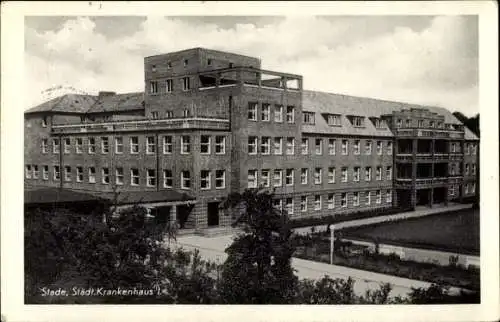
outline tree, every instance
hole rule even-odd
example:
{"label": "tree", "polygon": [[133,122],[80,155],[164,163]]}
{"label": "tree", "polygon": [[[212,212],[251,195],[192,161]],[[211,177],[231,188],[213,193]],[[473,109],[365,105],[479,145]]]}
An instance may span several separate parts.
{"label": "tree", "polygon": [[470,118],[466,116],[462,113],[457,111],[452,114],[470,130],[476,134],[478,136],[480,136],[479,117],[479,113],[474,116]]}
{"label": "tree", "polygon": [[273,193],[253,189],[249,189],[241,193],[234,193],[228,196],[223,206],[237,211],[234,218],[233,226],[239,226],[244,230],[226,250],[228,257],[223,266],[222,275],[220,286],[221,298],[224,303],[252,304],[291,303],[295,296],[298,279],[294,274],[291,264],[291,258],[294,251],[290,238],[291,232],[288,222],[288,217],[273,206]]}

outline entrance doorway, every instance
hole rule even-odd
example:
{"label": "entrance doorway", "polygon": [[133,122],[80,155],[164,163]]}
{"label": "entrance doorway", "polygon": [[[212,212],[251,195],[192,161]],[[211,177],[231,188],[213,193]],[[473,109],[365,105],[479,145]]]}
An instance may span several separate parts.
{"label": "entrance doorway", "polygon": [[209,202],[207,205],[207,225],[210,226],[218,226],[219,224],[219,202]]}

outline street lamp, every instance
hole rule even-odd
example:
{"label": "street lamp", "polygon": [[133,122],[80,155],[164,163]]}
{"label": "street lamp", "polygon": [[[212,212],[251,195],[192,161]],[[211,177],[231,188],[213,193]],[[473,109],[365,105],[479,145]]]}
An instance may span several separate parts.
{"label": "street lamp", "polygon": [[330,264],[333,265],[334,247],[334,235],[335,225],[331,224],[329,228],[330,228]]}

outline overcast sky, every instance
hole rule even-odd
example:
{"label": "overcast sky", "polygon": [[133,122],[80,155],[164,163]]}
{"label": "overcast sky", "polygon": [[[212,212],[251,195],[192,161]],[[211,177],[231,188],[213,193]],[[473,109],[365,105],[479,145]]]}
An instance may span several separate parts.
{"label": "overcast sky", "polygon": [[26,17],[25,22],[25,75],[27,84],[26,109],[48,98],[42,91],[57,86],[70,87],[93,94],[100,90],[108,90],[120,92],[144,91],[143,57],[195,47],[203,47],[234,52],[262,58],[262,68],[304,75],[305,89],[441,106],[471,116],[478,112],[478,20],[476,16],[306,16],[253,17],[233,16],[217,17],[195,16],[189,17]]}

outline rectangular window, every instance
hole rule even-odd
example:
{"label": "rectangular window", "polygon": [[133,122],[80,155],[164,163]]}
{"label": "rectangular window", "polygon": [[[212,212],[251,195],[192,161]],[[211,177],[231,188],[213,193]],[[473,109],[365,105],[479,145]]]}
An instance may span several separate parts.
{"label": "rectangular window", "polygon": [[63,142],[64,142],[64,152],[65,154],[69,154],[70,152],[71,143],[71,139],[69,138],[65,138]]}
{"label": "rectangular window", "polygon": [[71,167],[69,166],[65,166],[64,169],[64,180],[67,181],[71,181]]}
{"label": "rectangular window", "polygon": [[306,212],[307,210],[307,196],[301,196],[300,207],[301,212]]}
{"label": "rectangular window", "polygon": [[42,127],[45,127],[43,128],[47,127],[47,117],[43,117],[42,120]]}
{"label": "rectangular window", "polygon": [[392,180],[392,166],[387,166],[386,169],[386,180]]}
{"label": "rectangular window", "polygon": [[210,147],[211,143],[210,136],[208,136],[202,135],[200,139],[200,153],[203,154],[210,154]]}
{"label": "rectangular window", "polygon": [[275,138],[274,139],[274,154],[277,155],[281,155],[282,153],[282,149],[283,139],[281,137],[277,137]]}
{"label": "rectangular window", "polygon": [[358,182],[359,182],[360,178],[360,167],[354,167],[353,172],[353,181]]}
{"label": "rectangular window", "polygon": [[340,116],[341,115],[331,114],[329,115],[328,116],[328,125],[333,126],[339,126],[341,125],[341,121]]}
{"label": "rectangular window", "polygon": [[386,203],[392,203],[392,194],[391,190],[387,190],[386,193]]}
{"label": "rectangular window", "polygon": [[38,179],[39,175],[39,172],[38,165],[33,165],[33,179]]}
{"label": "rectangular window", "polygon": [[247,180],[247,187],[250,188],[257,188],[257,170],[253,169],[249,170],[248,169]]}
{"label": "rectangular window", "polygon": [[116,137],[115,140],[115,153],[118,154],[122,154],[123,152],[123,138],[121,137]]}
{"label": "rectangular window", "polygon": [[387,144],[387,153],[388,155],[392,155],[393,153],[393,143],[392,141],[388,141]]}
{"label": "rectangular window", "polygon": [[101,151],[103,154],[107,154],[109,151],[109,138],[107,137],[101,137]]}
{"label": "rectangular window", "polygon": [[293,186],[294,182],[294,170],[292,169],[286,169],[285,176],[285,185],[289,186]]}
{"label": "rectangular window", "polygon": [[257,121],[257,105],[259,105],[255,102],[249,102],[248,105],[248,120],[255,121]]}
{"label": "rectangular window", "polygon": [[59,166],[54,166],[53,169],[53,179],[56,180],[60,180],[60,170]]}
{"label": "rectangular window", "polygon": [[465,194],[469,194],[470,186],[471,185],[467,184],[465,186]]}
{"label": "rectangular window", "polygon": [[270,141],[271,141],[270,137],[262,137],[261,140],[261,153],[264,155],[269,155],[270,153]]}
{"label": "rectangular window", "polygon": [[322,182],[322,169],[320,168],[315,168],[314,175],[314,184],[321,184]]}
{"label": "rectangular window", "polygon": [[96,138],[90,137],[88,139],[88,153],[91,154],[95,154],[96,152],[96,144],[95,139]]}
{"label": "rectangular window", "polygon": [[286,119],[287,123],[294,123],[294,116],[295,110],[294,106],[287,106]]}
{"label": "rectangular window", "polygon": [[30,165],[26,165],[25,168],[25,178],[30,179],[32,176],[32,166]]}
{"label": "rectangular window", "polygon": [[190,172],[188,171],[181,171],[181,188],[184,189],[190,189],[191,187],[191,183]]}
{"label": "rectangular window", "polygon": [[131,168],[130,174],[131,180],[131,186],[138,186],[139,184],[139,170],[136,168]]}
{"label": "rectangular window", "polygon": [[465,175],[469,175],[470,168],[469,164],[465,164]]}
{"label": "rectangular window", "polygon": [[304,185],[308,183],[308,169],[306,168],[302,168],[301,171],[301,184],[305,184]]}
{"label": "rectangular window", "polygon": [[181,154],[189,154],[190,152],[190,137],[188,136],[182,136],[181,139]]}
{"label": "rectangular window", "polygon": [[301,153],[302,155],[306,155],[308,154],[309,146],[309,139],[305,138],[303,138],[301,142]]}
{"label": "rectangular window", "polygon": [[328,142],[328,151],[329,155],[335,155],[336,153],[336,140],[334,139],[329,139]]}
{"label": "rectangular window", "polygon": [[335,167],[329,167],[328,170],[328,183],[335,183],[336,171]]}
{"label": "rectangular window", "polygon": [[471,193],[475,193],[476,185],[476,183],[472,183],[471,186],[471,190],[470,191]]}
{"label": "rectangular window", "polygon": [[267,122],[271,121],[270,120],[270,104],[264,103],[263,102],[262,107],[261,120]]}
{"label": "rectangular window", "polygon": [[303,123],[306,125],[314,125],[315,123],[315,114],[311,112],[303,112]]}
{"label": "rectangular window", "polygon": [[274,111],[274,121],[279,123],[283,122],[283,106],[281,105],[276,105]]}
{"label": "rectangular window", "polygon": [[109,176],[109,169],[107,168],[103,168],[101,172],[102,172],[102,184],[108,184],[110,183]]}
{"label": "rectangular window", "polygon": [[366,191],[368,192],[365,192],[365,203],[366,205],[370,205],[371,203],[371,195],[370,191]]}
{"label": "rectangular window", "polygon": [[348,155],[348,140],[342,140],[342,155]]}
{"label": "rectangular window", "polygon": [[115,181],[117,185],[123,185],[124,183],[124,171],[122,167],[117,167],[115,171]]}
{"label": "rectangular window", "polygon": [[77,154],[82,154],[83,152],[83,139],[81,138],[76,138],[75,141],[75,149]]}
{"label": "rectangular window", "polygon": [[410,126],[411,128],[411,122],[408,118],[405,122],[405,127],[409,128]]}
{"label": "rectangular window", "polygon": [[342,167],[341,172],[341,181],[344,182],[344,183],[348,181],[348,176],[347,167]]}
{"label": "rectangular window", "polygon": [[321,210],[322,204],[321,195],[315,195],[314,198],[314,210],[319,211],[317,210]]}
{"label": "rectangular window", "polygon": [[353,126],[356,127],[364,127],[364,117],[353,117]]}
{"label": "rectangular window", "polygon": [[146,139],[146,153],[149,154],[154,154],[156,149],[155,148],[155,137],[153,136],[147,136]]}
{"label": "rectangular window", "polygon": [[341,192],[341,206],[342,208],[346,208],[347,206],[347,193],[343,192],[342,194]]}
{"label": "rectangular window", "polygon": [[132,137],[130,137],[130,152],[131,154],[135,154],[139,153],[139,142],[138,137],[134,136]]}
{"label": "rectangular window", "polygon": [[399,128],[403,127],[402,126],[402,120],[401,119],[397,119],[396,123],[396,127]]}
{"label": "rectangular window", "polygon": [[48,139],[42,139],[41,144],[42,153],[44,153],[44,154],[48,152]]}
{"label": "rectangular window", "polygon": [[334,195],[333,193],[329,193],[327,198],[328,198],[327,208],[330,209],[334,209],[335,207],[335,200]]}
{"label": "rectangular window", "polygon": [[89,167],[88,170],[88,182],[91,183],[95,183],[96,181],[96,171],[95,167]]}
{"label": "rectangular window", "polygon": [[381,204],[381,192],[380,190],[376,190],[376,195],[375,193],[376,200],[376,204]]}
{"label": "rectangular window", "polygon": [[172,136],[164,136],[163,139],[163,154],[172,154],[173,150]]}
{"label": "rectangular window", "polygon": [[172,170],[166,169],[164,169],[163,172],[163,187],[166,188],[172,188],[173,186],[173,177]]}
{"label": "rectangular window", "polygon": [[167,79],[166,82],[166,92],[168,93],[173,91],[173,80],[171,79]]}
{"label": "rectangular window", "polygon": [[225,187],[225,170],[216,170],[215,173],[215,185],[216,189],[224,189]]}
{"label": "rectangular window", "polygon": [[378,155],[382,155],[383,148],[382,145],[382,141],[377,141],[377,153]]}
{"label": "rectangular window", "polygon": [[276,187],[281,187],[282,185],[282,171],[281,169],[277,169],[275,170],[274,171],[274,176],[273,185]]}
{"label": "rectangular window", "polygon": [[274,209],[275,209],[280,212],[282,212],[282,200],[280,199],[273,199],[273,205]]}
{"label": "rectangular window", "polygon": [[375,119],[375,126],[377,129],[381,129],[385,128],[385,121],[381,119],[377,119],[379,118]]}
{"label": "rectangular window", "polygon": [[260,184],[264,187],[270,187],[270,171],[267,169],[263,169],[261,172],[261,180],[262,184]]}
{"label": "rectangular window", "polygon": [[42,176],[43,180],[48,180],[49,178],[49,166],[47,165],[43,165],[42,170]]}
{"label": "rectangular window", "polygon": [[248,137],[248,154],[251,155],[256,155],[257,153],[257,137],[251,136],[252,137]]}
{"label": "rectangular window", "polygon": [[202,190],[206,190],[210,189],[211,185],[211,174],[209,170],[201,170],[200,177],[200,189]]}
{"label": "rectangular window", "polygon": [[372,172],[372,168],[370,167],[366,167],[365,170],[365,181],[371,181]]}
{"label": "rectangular window", "polygon": [[353,195],[353,206],[359,206],[359,192],[354,192]]}
{"label": "rectangular window", "polygon": [[354,143],[354,153],[355,155],[359,155],[360,153],[360,140],[355,140]]}
{"label": "rectangular window", "polygon": [[76,169],[76,182],[83,182],[83,167],[79,166],[77,166]]}
{"label": "rectangular window", "polygon": [[189,77],[186,77],[182,78],[183,82],[183,90],[186,91],[190,90],[190,79]]}
{"label": "rectangular window", "polygon": [[285,205],[286,203],[286,210],[288,215],[293,215],[294,211],[294,205],[293,198],[286,198]]}
{"label": "rectangular window", "polygon": [[156,186],[156,171],[153,169],[147,169],[146,174],[147,172],[147,186],[152,187]]}
{"label": "rectangular window", "polygon": [[225,140],[225,136],[216,136],[215,141],[215,154],[221,155],[225,154],[225,145],[226,147]]}
{"label": "rectangular window", "polygon": [[165,113],[165,117],[168,118],[173,118],[173,112],[171,111],[166,111]]}
{"label": "rectangular window", "polygon": [[150,84],[150,92],[151,94],[155,94],[158,93],[158,82],[156,81],[151,81]]}
{"label": "rectangular window", "polygon": [[321,155],[322,153],[322,146],[323,140],[321,139],[315,139],[315,154],[317,155]]}
{"label": "rectangular window", "polygon": [[378,181],[382,180],[382,167],[378,166],[376,169],[376,180]]}
{"label": "rectangular window", "polygon": [[366,141],[365,146],[365,154],[367,155],[371,155],[372,153],[372,141],[368,141],[370,140]]}
{"label": "rectangular window", "polygon": [[476,175],[476,164],[472,164],[471,169],[472,175]]}
{"label": "rectangular window", "polygon": [[456,145],[453,141],[451,144],[451,152],[455,153],[456,151]]}
{"label": "rectangular window", "polygon": [[152,113],[151,111],[151,115],[152,119],[158,119],[158,112],[157,111],[153,111]]}
{"label": "rectangular window", "polygon": [[295,140],[296,139],[288,137],[290,138],[287,138],[286,147],[286,154],[289,155],[294,155]]}

